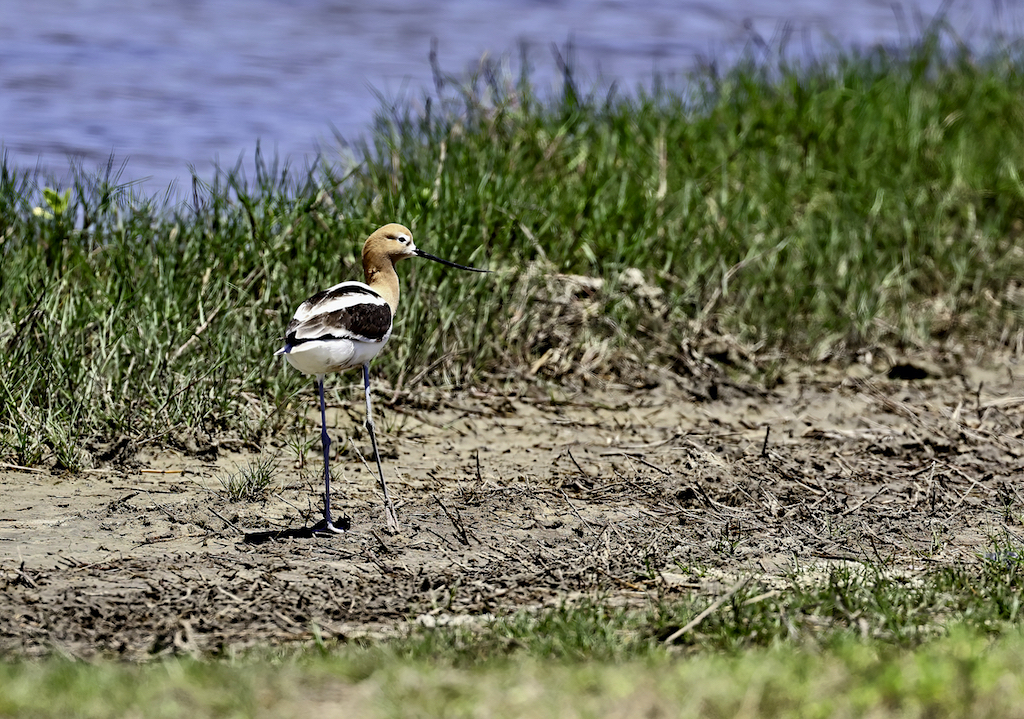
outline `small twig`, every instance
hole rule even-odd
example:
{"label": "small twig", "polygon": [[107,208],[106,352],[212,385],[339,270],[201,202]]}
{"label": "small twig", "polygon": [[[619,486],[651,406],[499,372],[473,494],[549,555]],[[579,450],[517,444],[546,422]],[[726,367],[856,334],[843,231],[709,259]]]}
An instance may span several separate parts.
{"label": "small twig", "polygon": [[363,455],[354,442],[350,436],[348,439],[350,445],[360,459],[363,465],[372,478],[375,474],[368,464]]}
{"label": "small twig", "polygon": [[[379,544],[381,549],[385,555],[389,555],[394,553],[392,549],[388,546],[378,532],[375,529],[370,531]],[[381,564],[377,565],[383,570],[388,569]]]}
{"label": "small twig", "polygon": [[960,496],[958,500],[951,509],[954,510],[958,508],[979,483],[979,480],[973,480],[971,486]]}
{"label": "small twig", "polygon": [[762,448],[761,453],[761,457],[763,458],[767,457],[767,450],[770,431],[770,425],[766,425],[765,430],[765,434]]}
{"label": "small twig", "polygon": [[714,507],[720,511],[725,510],[729,510],[733,509],[711,498],[698,481],[686,486],[693,489],[703,500],[708,507]]}
{"label": "small twig", "polygon": [[644,587],[616,576],[598,567],[594,567],[593,570],[614,582],[620,586],[637,592],[644,592]]}
{"label": "small twig", "polygon": [[25,569],[25,563],[23,560],[20,567],[14,571],[21,577],[23,581],[33,588],[38,588],[37,584],[27,573]]}
{"label": "small twig", "polygon": [[594,531],[593,526],[584,518],[582,516],[570,500],[564,490],[560,489],[561,494],[566,503],[578,519],[592,532]]}
{"label": "small twig", "polygon": [[467,546],[470,544],[467,530],[457,510],[454,517],[452,514],[441,500],[439,496],[434,493],[433,497],[435,501],[440,507],[452,525],[461,544]]}
{"label": "small twig", "polygon": [[659,472],[667,476],[672,476],[671,472],[649,462],[644,459],[643,456],[637,453],[633,453],[618,451],[620,452],[610,452],[605,454],[604,456],[613,455],[618,455],[634,459],[642,464]]}
{"label": "small twig", "polygon": [[748,606],[781,594],[780,590],[770,590],[757,596],[748,599],[743,602],[743,606]]}
{"label": "small twig", "polygon": [[452,543],[448,537],[440,533],[429,527],[425,527],[426,531],[436,537],[449,547],[453,549],[457,549],[457,546],[453,543]]}
{"label": "small twig", "polygon": [[567,449],[567,453],[569,457],[573,463],[579,471],[585,478],[590,479],[589,475],[580,465],[575,459],[571,452],[571,450]]}
{"label": "small twig", "polygon": [[663,644],[671,644],[677,639],[697,626],[726,602],[747,584],[750,578],[746,577],[735,584],[726,592],[688,623],[664,640]]}
{"label": "small twig", "polygon": [[886,485],[882,485],[870,496],[854,506],[848,508],[842,512],[841,516],[847,516],[855,512],[876,498],[888,489]]}
{"label": "small twig", "polygon": [[20,471],[35,473],[46,473],[46,470],[28,467],[4,462],[0,462],[0,468],[7,470]]}
{"label": "small twig", "polygon": [[229,591],[225,589],[219,584],[215,584],[214,587],[217,591],[229,598],[233,600],[236,604],[245,606],[246,602],[236,595]]}
{"label": "small twig", "polygon": [[793,481],[797,484],[806,489],[814,494],[818,495],[823,497],[828,495],[829,491],[820,487],[814,487],[803,482],[799,479],[793,476]]}
{"label": "small twig", "polygon": [[179,524],[187,524],[183,521],[173,513],[162,505],[154,502],[154,506],[161,511],[165,513],[172,522]]}
{"label": "small twig", "polygon": [[245,532],[234,523],[222,516],[221,514],[211,507],[206,508],[217,517],[223,521],[227,525],[231,527],[241,534],[245,535]]}

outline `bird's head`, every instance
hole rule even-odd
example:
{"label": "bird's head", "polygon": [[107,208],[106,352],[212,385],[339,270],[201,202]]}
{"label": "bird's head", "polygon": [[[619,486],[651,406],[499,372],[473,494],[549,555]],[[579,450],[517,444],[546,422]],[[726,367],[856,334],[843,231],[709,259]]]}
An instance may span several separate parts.
{"label": "bird's head", "polygon": [[454,268],[477,272],[489,272],[489,270],[475,268],[457,264],[430,254],[416,247],[410,230],[401,224],[391,223],[381,227],[371,234],[364,245],[363,252],[363,259],[364,267],[375,267],[387,260],[393,265],[400,260],[411,257],[422,257]]}

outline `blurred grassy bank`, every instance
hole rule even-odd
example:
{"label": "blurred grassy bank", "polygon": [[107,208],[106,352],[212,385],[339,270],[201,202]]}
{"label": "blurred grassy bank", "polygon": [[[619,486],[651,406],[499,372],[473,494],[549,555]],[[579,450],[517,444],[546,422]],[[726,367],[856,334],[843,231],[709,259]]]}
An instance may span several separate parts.
{"label": "blurred grassy bank", "polygon": [[72,171],[65,181],[41,178],[3,163],[0,182],[0,460],[31,466],[49,458],[72,470],[81,464],[83,439],[126,437],[136,446],[229,432],[253,443],[294,416],[282,411],[309,382],[270,358],[291,314],[301,299],[339,280],[360,278],[359,251],[366,234],[387,220],[408,223],[421,247],[455,261],[493,268],[493,276],[468,275],[414,260],[401,266],[403,297],[394,339],[373,366],[378,386],[449,385],[622,376],[633,381],[653,366],[692,373],[706,341],[724,339],[746,356],[846,361],[864,347],[1021,349],[1024,340],[1024,63],[1016,46],[975,56],[938,31],[899,51],[844,55],[801,66],[747,62],[723,73],[705,69],[678,83],[627,94],[587,93],[568,72],[562,96],[540,100],[526,71],[515,77],[493,65],[459,81],[439,75],[428,102],[383,108],[367,140],[354,148],[350,166],[324,165],[300,173],[257,156],[254,175],[228,170],[178,204],[117,183],[117,173]]}
{"label": "blurred grassy bank", "polygon": [[957,635],[916,652],[896,651],[850,642],[821,653],[782,646],[735,655],[562,663],[532,658],[455,667],[444,661],[402,659],[376,652],[350,652],[345,656],[286,656],[277,660],[205,662],[177,658],[145,665],[74,663],[64,660],[0,665],[0,713],[6,716],[57,717],[306,717],[312,711],[323,717],[536,717],[540,718],[615,717],[626,719],[645,717],[854,717],[1013,718],[1022,716],[1020,663],[1024,650],[1021,637],[988,643],[976,636]]}

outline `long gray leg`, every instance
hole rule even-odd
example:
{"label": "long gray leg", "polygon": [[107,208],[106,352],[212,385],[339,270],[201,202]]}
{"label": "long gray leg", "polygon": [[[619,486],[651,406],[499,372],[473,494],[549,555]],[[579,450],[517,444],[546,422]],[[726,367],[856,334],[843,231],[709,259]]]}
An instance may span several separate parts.
{"label": "long gray leg", "polygon": [[363,372],[367,419],[366,426],[370,435],[372,447],[378,470],[380,483],[384,497],[385,505],[385,517],[388,530],[395,533],[399,531],[397,516],[384,478],[375,432],[375,426],[373,421],[369,373],[369,362],[363,364]]}
{"label": "long gray leg", "polygon": [[314,532],[342,533],[344,530],[335,527],[332,521],[330,509],[330,480],[329,455],[331,440],[326,427],[325,399],[324,388],[324,375],[318,375],[317,381],[320,406],[322,429],[321,435],[324,457],[324,519],[313,528]]}

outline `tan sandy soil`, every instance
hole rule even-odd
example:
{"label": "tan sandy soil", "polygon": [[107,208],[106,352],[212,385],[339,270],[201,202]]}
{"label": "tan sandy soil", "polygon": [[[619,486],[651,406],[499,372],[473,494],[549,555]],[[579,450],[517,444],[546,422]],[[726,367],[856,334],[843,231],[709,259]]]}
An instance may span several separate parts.
{"label": "tan sandy soil", "polygon": [[[559,390],[516,399],[471,391],[442,401],[378,403],[382,454],[403,525],[399,535],[387,535],[375,481],[343,439],[353,433],[356,447],[367,452],[358,391],[351,386],[337,396],[328,418],[336,439],[334,507],[352,520],[349,533],[315,539],[300,530],[318,520],[322,484],[317,421],[311,394],[305,430],[266,444],[261,455],[228,451],[229,443],[192,455],[148,451],[75,475],[0,469],[0,652],[31,655],[56,650],[83,657],[99,653],[139,658],[167,652],[210,652],[268,642],[309,640],[314,630],[331,639],[395,631],[411,620],[427,623],[460,621],[597,594],[609,601],[635,604],[692,592],[714,595],[743,575],[769,586],[829,562],[882,563],[910,573],[941,563],[974,562],[996,542],[1021,543],[1021,474],[1024,467],[1024,371],[1005,361],[906,381],[860,369],[829,378],[794,370],[771,392],[725,384],[713,391],[686,391],[669,380],[645,391],[611,387],[570,396]],[[223,487],[228,478],[261,457],[274,461],[274,478],[266,502],[230,502]],[[294,443],[310,442],[300,467]]]}

